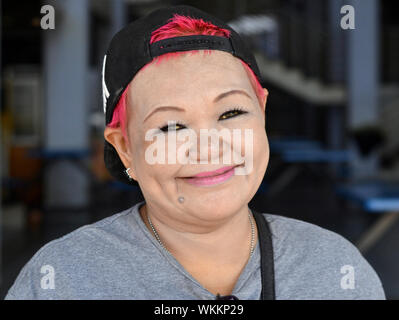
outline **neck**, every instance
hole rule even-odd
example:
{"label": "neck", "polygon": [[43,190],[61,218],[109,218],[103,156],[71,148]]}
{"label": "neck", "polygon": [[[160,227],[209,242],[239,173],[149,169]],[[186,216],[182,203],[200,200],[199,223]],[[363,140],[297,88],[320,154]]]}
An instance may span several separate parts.
{"label": "neck", "polygon": [[[161,211],[144,204],[140,209],[140,214],[142,219],[151,233],[155,236],[148,221],[148,214],[152,223],[159,236],[160,240],[167,250],[173,254],[175,258],[181,262],[192,263],[199,263],[205,266],[224,266],[245,265],[250,256],[251,236],[252,236],[250,219],[248,217],[249,209],[247,205],[244,206],[233,215],[226,220],[216,222],[193,228],[193,222],[184,224],[171,219],[169,215],[159,214]],[[257,238],[257,230],[255,221],[251,215],[254,226],[255,239],[254,246],[256,246]]]}

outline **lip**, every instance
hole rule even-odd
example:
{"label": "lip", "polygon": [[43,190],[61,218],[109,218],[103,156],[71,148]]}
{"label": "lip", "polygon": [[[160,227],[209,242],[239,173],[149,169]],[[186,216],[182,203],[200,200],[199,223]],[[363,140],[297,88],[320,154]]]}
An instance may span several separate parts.
{"label": "lip", "polygon": [[234,174],[235,168],[242,165],[237,165],[233,166],[230,166],[221,168],[214,171],[203,172],[191,177],[188,177],[184,179],[186,182],[192,185],[199,186],[208,186],[218,184],[225,182],[231,178]]}
{"label": "lip", "polygon": [[216,176],[224,173],[230,170],[235,167],[236,167],[236,165],[234,166],[229,166],[223,167],[219,169],[212,171],[202,172],[195,175],[191,177],[187,177],[190,178],[202,178]]}

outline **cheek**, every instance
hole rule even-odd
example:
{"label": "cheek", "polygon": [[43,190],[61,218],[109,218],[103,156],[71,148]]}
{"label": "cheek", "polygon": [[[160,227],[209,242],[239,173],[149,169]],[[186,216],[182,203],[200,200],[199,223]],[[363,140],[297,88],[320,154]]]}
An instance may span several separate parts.
{"label": "cheek", "polygon": [[252,167],[253,171],[248,174],[254,173],[257,175],[263,175],[267,167],[269,159],[269,146],[267,137],[266,132],[263,126],[258,124],[253,123],[255,124],[249,128],[252,133],[252,140],[247,136],[242,145],[241,150],[242,154],[248,161],[248,168]]}
{"label": "cheek", "polygon": [[[137,138],[134,148],[135,148],[134,159],[137,170],[142,174],[137,178],[148,181],[151,180],[155,180],[160,183],[163,181],[170,180],[175,177],[176,173],[180,166],[176,159],[170,158],[168,156],[168,139],[166,134],[163,138],[155,137],[151,140],[146,141],[143,133],[141,138]],[[172,150],[179,149],[179,141],[174,149]],[[176,152],[172,152],[172,156],[177,153]]]}
{"label": "cheek", "polygon": [[269,146],[267,136],[264,127],[259,127],[255,129],[254,130],[254,150],[256,149],[258,153],[269,154]]}
{"label": "cheek", "polygon": [[269,159],[270,153],[268,140],[266,132],[263,126],[262,127],[258,127],[254,132],[254,153],[255,161],[259,162],[260,163],[266,163],[267,166],[267,164]]}
{"label": "cheek", "polygon": [[267,155],[269,147],[265,129],[263,123],[257,119],[252,120],[247,122],[240,128],[242,131],[241,137],[242,141],[242,151],[245,151],[245,147],[248,150],[252,149],[255,157],[256,154],[260,155],[261,154]]}

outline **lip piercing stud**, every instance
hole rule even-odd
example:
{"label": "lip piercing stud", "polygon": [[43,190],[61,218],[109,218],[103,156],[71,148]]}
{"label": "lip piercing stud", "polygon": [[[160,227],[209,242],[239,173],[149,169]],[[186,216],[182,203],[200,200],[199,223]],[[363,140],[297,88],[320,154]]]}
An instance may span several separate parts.
{"label": "lip piercing stud", "polygon": [[178,199],[179,202],[182,203],[183,203],[185,199],[183,198],[185,197],[180,196]]}

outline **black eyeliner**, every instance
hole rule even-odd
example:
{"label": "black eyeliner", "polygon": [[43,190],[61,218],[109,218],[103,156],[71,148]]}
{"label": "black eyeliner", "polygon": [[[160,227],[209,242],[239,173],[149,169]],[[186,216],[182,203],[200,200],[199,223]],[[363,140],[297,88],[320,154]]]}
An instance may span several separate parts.
{"label": "black eyeliner", "polygon": [[[238,112],[238,114],[231,117],[224,119],[220,119],[223,120],[227,120],[236,116],[239,115],[248,113],[248,111],[244,110],[240,107],[238,106],[224,112],[220,117],[226,114],[234,112]],[[161,131],[163,132],[167,132],[170,131],[165,129],[169,128],[169,126],[168,124],[165,125],[157,128]],[[172,126],[180,126],[185,127],[185,125],[183,123],[179,122],[173,122]],[[175,131],[177,131],[176,129]]]}

